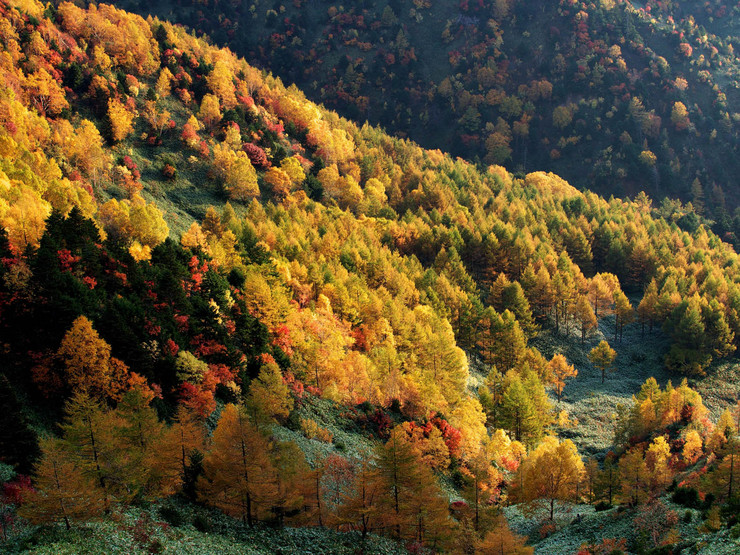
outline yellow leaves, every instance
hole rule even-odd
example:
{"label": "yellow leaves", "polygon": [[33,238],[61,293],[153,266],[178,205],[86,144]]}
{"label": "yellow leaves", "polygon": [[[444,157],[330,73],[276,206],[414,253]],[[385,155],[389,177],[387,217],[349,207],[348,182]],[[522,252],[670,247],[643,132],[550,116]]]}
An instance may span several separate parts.
{"label": "yellow leaves", "polygon": [[234,78],[233,73],[225,61],[220,60],[215,63],[212,71],[206,78],[208,86],[224,107],[227,109],[233,108],[237,103],[235,95]]}
{"label": "yellow leaves", "polygon": [[547,499],[550,503],[550,517],[552,521],[554,500],[569,500],[574,498],[582,475],[585,469],[582,461],[572,440],[565,440],[561,442],[556,438],[551,436],[546,436],[535,450],[525,460],[520,469],[522,476],[522,493],[525,501],[535,503],[540,499]]}
{"label": "yellow leaves", "polygon": [[486,416],[478,399],[466,396],[459,402],[450,415],[449,421],[451,425],[459,430],[462,435],[461,448],[463,452],[471,454],[476,452],[481,444],[487,437],[487,433],[485,425],[486,420]]}
{"label": "yellow leaves", "polygon": [[141,245],[153,248],[166,239],[169,233],[169,229],[159,209],[153,204],[148,204],[139,194],[135,194],[130,201],[126,199],[120,201],[112,199],[104,204],[99,210],[99,221],[107,233],[125,240],[138,241]]}
{"label": "yellow leaves", "polygon": [[224,189],[232,200],[248,201],[259,196],[256,171],[252,165],[245,151],[234,151],[226,145],[219,143],[214,146],[214,165],[218,172],[219,176],[223,181]]}
{"label": "yellow leaves", "polygon": [[525,185],[530,186],[544,193],[548,193],[557,196],[570,197],[581,196],[580,192],[566,181],[554,173],[538,171],[527,174],[524,181]]}
{"label": "yellow leaves", "polygon": [[72,326],[65,335],[55,356],[63,364],[65,382],[74,391],[85,392],[93,396],[106,396],[117,400],[126,386],[129,375],[127,366],[119,360],[111,356],[111,349],[105,340],[99,337],[97,331],[93,329],[92,324],[86,317],[80,316],[73,322]]}
{"label": "yellow leaves", "polygon": [[677,131],[681,131],[687,129],[690,123],[688,115],[688,111],[685,105],[681,102],[675,102],[672,108],[671,115],[671,121],[674,125]]}
{"label": "yellow leaves", "polygon": [[212,127],[220,121],[222,117],[219,101],[218,97],[212,94],[205,94],[202,100],[198,114],[198,119],[208,127]]}
{"label": "yellow leaves", "polygon": [[324,189],[324,194],[337,201],[340,207],[345,208],[355,208],[363,198],[363,192],[356,180],[351,176],[340,176],[336,163],[329,166],[320,170],[317,176],[318,179]]}
{"label": "yellow leaves", "polygon": [[264,181],[270,186],[272,193],[277,200],[284,200],[289,195],[292,185],[292,181],[290,177],[282,168],[272,167],[265,172]]}
{"label": "yellow leaves", "polygon": [[58,82],[44,68],[40,68],[35,72],[28,76],[26,83],[26,89],[32,101],[43,115],[58,116],[64,109],[69,107],[65,94]]}
{"label": "yellow leaves", "polygon": [[137,115],[136,113],[129,110],[117,99],[112,98],[108,100],[108,118],[111,128],[111,134],[114,141],[120,141],[127,137],[133,130],[133,123]]}
{"label": "yellow leaves", "polygon": [[104,54],[110,57],[113,63],[133,73],[152,74],[159,66],[159,49],[149,25],[142,17],[128,13],[106,4],[92,5],[86,10],[79,8],[70,2],[63,2],[58,9],[58,15],[62,27],[77,39],[83,39],[94,48],[98,47],[104,50]]}
{"label": "yellow leaves", "polygon": [[161,70],[155,86],[155,91],[159,98],[165,98],[170,95],[171,86],[171,82],[174,76],[172,74],[169,69],[165,67]]}
{"label": "yellow leaves", "polygon": [[569,364],[565,356],[561,354],[555,354],[548,364],[549,369],[553,377],[553,381],[558,398],[560,401],[564,387],[566,378],[576,377],[578,373],[574,366]]}
{"label": "yellow leaves", "polygon": [[572,121],[573,117],[574,105],[569,105],[567,106],[557,106],[553,111],[552,117],[553,125],[558,128],[562,129],[568,126]]}
{"label": "yellow leaves", "polygon": [[652,151],[648,150],[644,150],[639,154],[639,159],[641,163],[648,167],[653,167],[657,161],[657,157]]}
{"label": "yellow leaves", "polygon": [[135,240],[129,248],[129,252],[132,257],[138,262],[152,259],[151,258],[151,248],[147,245],[143,245]]}
{"label": "yellow leaves", "polygon": [[296,156],[286,158],[281,162],[280,169],[286,173],[291,181],[292,185],[298,185],[304,181],[306,177],[305,170]]}
{"label": "yellow leaves", "polygon": [[23,184],[15,182],[11,183],[6,174],[0,171],[0,224],[7,230],[10,243],[21,251],[29,244],[37,247],[45,229],[45,222],[51,212],[51,205],[40,196],[38,192]]}

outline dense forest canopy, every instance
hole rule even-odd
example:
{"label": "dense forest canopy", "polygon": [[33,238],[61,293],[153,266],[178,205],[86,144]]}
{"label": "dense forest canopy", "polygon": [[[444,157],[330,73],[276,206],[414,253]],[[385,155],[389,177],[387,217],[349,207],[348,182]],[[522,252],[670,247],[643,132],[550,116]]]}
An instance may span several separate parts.
{"label": "dense forest canopy", "polygon": [[505,166],[522,173],[538,170],[553,171],[578,186],[608,195],[633,196],[643,190],[660,201],[665,195],[692,202],[698,214],[714,219],[719,235],[736,231],[731,217],[740,200],[737,190],[738,97],[738,6],[718,0],[710,2],[674,1],[670,2],[503,0],[492,2],[367,1],[346,6],[305,2],[268,3],[242,1],[211,4],[202,0],[150,3],[124,0],[118,4],[143,14],[152,13],[190,26],[304,89],[309,97],[356,120],[368,120],[427,146]]}

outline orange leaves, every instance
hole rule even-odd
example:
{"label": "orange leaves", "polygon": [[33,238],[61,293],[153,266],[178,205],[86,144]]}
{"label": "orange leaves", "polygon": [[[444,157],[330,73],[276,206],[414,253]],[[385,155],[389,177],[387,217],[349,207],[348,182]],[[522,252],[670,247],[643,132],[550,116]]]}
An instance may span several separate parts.
{"label": "orange leaves", "polygon": [[63,28],[77,39],[82,38],[93,47],[99,46],[119,66],[129,71],[149,75],[159,67],[159,50],[154,40],[150,26],[143,18],[117,9],[111,5],[90,6],[88,10],[81,9],[68,1],[59,5],[58,14]]}
{"label": "orange leaves", "polygon": [[28,93],[33,103],[41,113],[43,115],[58,116],[64,109],[69,107],[65,94],[56,79],[52,77],[46,69],[41,68],[28,77],[26,87]]}

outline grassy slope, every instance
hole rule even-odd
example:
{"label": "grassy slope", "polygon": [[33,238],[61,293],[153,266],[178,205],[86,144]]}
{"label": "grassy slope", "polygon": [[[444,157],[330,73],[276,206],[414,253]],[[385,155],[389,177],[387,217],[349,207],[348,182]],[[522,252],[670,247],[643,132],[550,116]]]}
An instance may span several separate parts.
{"label": "grassy slope", "polygon": [[[100,521],[74,528],[71,532],[65,532],[61,526],[30,530],[29,534],[16,539],[14,544],[2,546],[10,550],[6,553],[20,552],[38,555],[88,554],[93,555],[133,555],[153,553],[173,553],[185,555],[264,555],[304,553],[348,555],[357,553],[358,547],[369,553],[395,555],[407,552],[389,539],[370,536],[364,543],[358,534],[334,532],[326,529],[310,528],[287,528],[280,530],[263,527],[251,529],[234,520],[219,513],[176,501],[163,505],[155,505],[145,510],[131,508]],[[177,526],[165,522],[164,516]]]}

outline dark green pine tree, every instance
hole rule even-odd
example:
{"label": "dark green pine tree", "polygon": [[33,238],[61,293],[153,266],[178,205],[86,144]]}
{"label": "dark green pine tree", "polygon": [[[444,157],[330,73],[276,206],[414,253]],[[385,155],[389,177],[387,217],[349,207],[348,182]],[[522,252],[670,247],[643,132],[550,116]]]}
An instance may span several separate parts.
{"label": "dark green pine tree", "polygon": [[38,442],[35,432],[29,427],[27,419],[21,410],[21,406],[6,376],[0,374],[0,406],[2,410],[0,414],[0,461],[15,467],[20,473],[30,473],[39,453]]}

